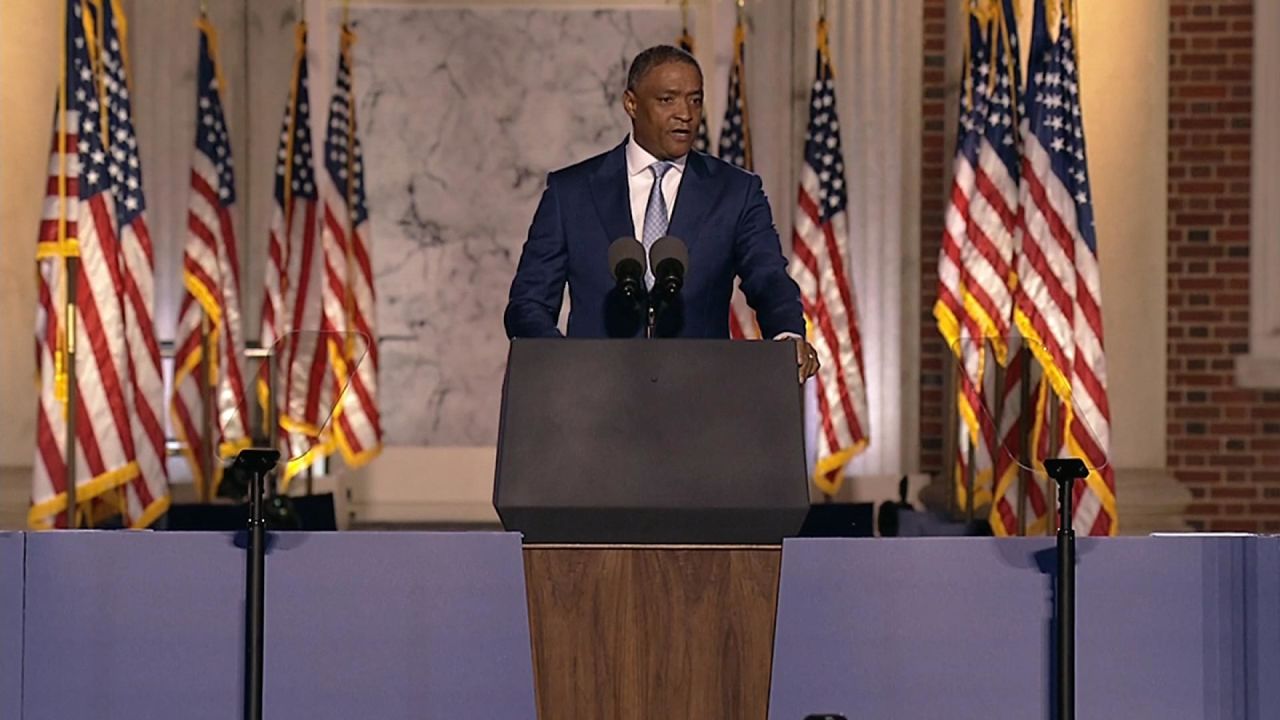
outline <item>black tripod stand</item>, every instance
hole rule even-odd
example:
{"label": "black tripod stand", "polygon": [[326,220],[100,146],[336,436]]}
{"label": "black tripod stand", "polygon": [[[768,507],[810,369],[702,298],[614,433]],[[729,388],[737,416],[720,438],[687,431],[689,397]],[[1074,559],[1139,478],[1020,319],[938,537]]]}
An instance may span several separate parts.
{"label": "black tripod stand", "polygon": [[1045,459],[1045,470],[1057,485],[1058,493],[1059,522],[1057,536],[1057,587],[1055,595],[1057,686],[1054,720],[1075,720],[1075,690],[1074,686],[1075,666],[1075,571],[1076,557],[1075,534],[1072,526],[1073,512],[1073,489],[1075,481],[1086,478],[1090,472],[1085,463],[1077,458]]}

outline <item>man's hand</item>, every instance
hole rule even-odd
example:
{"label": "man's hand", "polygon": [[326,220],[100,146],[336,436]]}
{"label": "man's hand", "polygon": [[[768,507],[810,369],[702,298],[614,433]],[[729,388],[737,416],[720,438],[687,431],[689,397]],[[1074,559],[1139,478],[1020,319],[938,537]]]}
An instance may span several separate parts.
{"label": "man's hand", "polygon": [[798,373],[799,382],[802,384],[810,377],[816,374],[820,367],[820,363],[815,349],[805,340],[801,338],[795,338],[795,343],[797,356],[797,360],[799,368]]}

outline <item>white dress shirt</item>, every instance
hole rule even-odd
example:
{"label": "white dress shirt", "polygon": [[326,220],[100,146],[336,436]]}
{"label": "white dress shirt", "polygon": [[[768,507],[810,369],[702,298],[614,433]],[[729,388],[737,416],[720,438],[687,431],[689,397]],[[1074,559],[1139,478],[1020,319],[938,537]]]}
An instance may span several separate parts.
{"label": "white dress shirt", "polygon": [[[653,173],[649,168],[659,160],[639,145],[633,136],[630,136],[625,149],[631,213],[636,241],[641,241],[644,235],[644,223],[649,197],[654,181]],[[662,180],[662,191],[669,222],[672,215],[688,155],[671,161],[674,166],[666,172]]]}
{"label": "white dress shirt", "polygon": [[[644,223],[649,197],[655,177],[649,168],[659,160],[640,146],[632,135],[628,140],[625,151],[628,179],[631,212],[636,240],[641,243],[644,233]],[[674,165],[662,178],[662,191],[667,211],[668,221],[671,219],[687,159],[687,155],[671,161]],[[799,339],[800,336],[790,332],[783,332],[775,336],[774,340],[787,339]]]}

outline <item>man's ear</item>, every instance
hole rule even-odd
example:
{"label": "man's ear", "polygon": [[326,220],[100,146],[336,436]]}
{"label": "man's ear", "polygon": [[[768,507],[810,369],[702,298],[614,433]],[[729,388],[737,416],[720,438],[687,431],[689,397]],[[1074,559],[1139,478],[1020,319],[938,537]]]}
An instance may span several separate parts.
{"label": "man's ear", "polygon": [[632,90],[628,89],[624,91],[623,100],[624,109],[630,118],[634,120],[636,116],[637,108],[637,98],[635,94]]}

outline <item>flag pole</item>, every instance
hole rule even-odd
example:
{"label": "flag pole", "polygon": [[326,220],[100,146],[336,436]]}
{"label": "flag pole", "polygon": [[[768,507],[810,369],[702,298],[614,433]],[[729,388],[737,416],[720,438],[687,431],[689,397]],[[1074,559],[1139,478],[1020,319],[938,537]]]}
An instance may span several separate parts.
{"label": "flag pole", "polygon": [[742,107],[742,136],[743,156],[746,169],[753,170],[752,146],[748,120],[749,114],[746,87],[744,47],[746,36],[745,0],[738,0],[735,32],[734,53],[734,63],[738,66],[740,83],[739,92],[739,101]]}
{"label": "flag pole", "polygon": [[943,382],[944,422],[942,450],[942,476],[945,480],[947,488],[947,513],[953,517],[958,513],[957,490],[958,479],[955,473],[955,459],[957,455],[958,413],[956,397],[957,373],[957,361],[950,347],[945,347]]}
{"label": "flag pole", "polygon": [[[988,419],[993,425],[995,446],[989,448],[990,459],[992,470],[991,478],[992,490],[992,496],[988,519],[996,512],[996,493],[1000,480],[996,472],[1001,453],[1007,452],[1004,443],[1002,429],[1005,407],[1005,395],[1004,391],[1006,380],[1007,368],[1001,364],[995,356],[995,349],[992,338],[992,350],[991,355],[994,362],[992,390],[994,394],[994,408],[987,407],[992,411]],[[1009,360],[1006,340],[1006,362]]]}
{"label": "flag pole", "polygon": [[[346,95],[348,117],[346,143],[347,186],[345,199],[347,222],[347,239],[345,251],[346,271],[344,287],[345,317],[342,369],[346,376],[346,383],[350,384],[351,363],[354,347],[353,329],[355,325],[354,275],[356,271],[356,264],[354,255],[356,222],[354,201],[356,186],[355,163],[356,113],[354,98],[354,78],[349,76]],[[353,68],[348,54],[355,35],[349,29],[349,12],[350,0],[343,0],[343,18],[340,54],[347,65],[349,74],[353,74]],[[342,395],[346,386],[339,388],[339,393],[335,400],[336,405],[333,415],[341,413]],[[335,426],[335,432],[341,431]]]}
{"label": "flag pole", "polygon": [[66,288],[66,300],[65,313],[66,323],[65,334],[67,386],[66,415],[66,487],[67,497],[66,520],[67,528],[75,529],[78,525],[76,429],[77,395],[76,369],[77,299],[76,286],[79,269],[78,257],[68,256],[65,258]]}
{"label": "flag pole", "polygon": [[198,384],[202,407],[201,418],[201,436],[205,441],[200,449],[198,464],[203,481],[199,490],[201,502],[211,502],[213,494],[214,452],[213,448],[215,444],[213,415],[216,411],[216,402],[213,377],[214,367],[211,356],[213,346],[210,336],[211,329],[208,316],[201,310],[201,359],[198,371]]}
{"label": "flag pole", "polygon": [[75,349],[77,327],[76,320],[76,286],[79,268],[78,256],[72,253],[74,238],[67,238],[67,149],[66,144],[68,101],[67,74],[68,48],[66,29],[70,22],[67,12],[68,5],[64,5],[62,68],[58,140],[60,161],[59,190],[61,206],[59,216],[59,236],[64,264],[63,288],[64,292],[64,310],[63,345],[65,356],[62,366],[66,391],[64,409],[66,420],[65,452],[66,528],[78,527],[78,516],[76,450],[76,413],[77,395]]}
{"label": "flag pole", "polygon": [[964,475],[964,481],[966,489],[965,516],[966,522],[971,523],[975,517],[975,469],[976,443],[971,437],[967,447],[966,465]]}
{"label": "flag pole", "polygon": [[[305,0],[297,0],[298,20],[295,26],[295,56],[289,93],[288,108],[289,115],[286,148],[286,158],[283,165],[283,194],[282,213],[284,218],[286,239],[291,235],[294,212],[293,171],[294,142],[298,132],[298,102],[297,89],[301,63],[306,63],[305,42],[307,27],[305,16]],[[264,447],[278,448],[280,444],[280,415],[278,403],[279,383],[277,357],[274,346],[265,349],[267,353],[259,370],[266,375],[267,401],[264,411],[264,423],[267,436]],[[286,262],[286,274],[281,279],[281,298],[287,297],[289,281]],[[276,337],[275,345],[280,345],[283,337]],[[289,251],[286,240],[285,255],[287,259]]]}
{"label": "flag pole", "polygon": [[278,402],[279,383],[277,359],[273,348],[266,348],[266,354],[261,361],[266,369],[267,387],[266,423],[268,436],[263,445],[270,448],[277,448],[280,441],[280,424]]}
{"label": "flag pole", "polygon": [[1027,508],[1028,468],[1031,462],[1029,448],[1031,433],[1029,418],[1034,410],[1028,411],[1031,407],[1030,380],[1030,364],[1033,360],[1029,348],[1022,346],[1018,352],[1021,360],[1020,367],[1021,379],[1020,383],[1019,442],[1017,499],[1018,525],[1018,536],[1026,536],[1028,523],[1026,516]]}
{"label": "flag pole", "polygon": [[[1056,393],[1050,392],[1047,411],[1048,411],[1047,430],[1050,444],[1049,453],[1053,455],[1060,454],[1062,447],[1062,443],[1059,439],[1060,427],[1062,421],[1061,412],[1061,402]],[[1057,494],[1053,478],[1046,474],[1045,481],[1045,496],[1049,505],[1048,509],[1045,535],[1054,537],[1056,529],[1054,520],[1058,511]]]}

